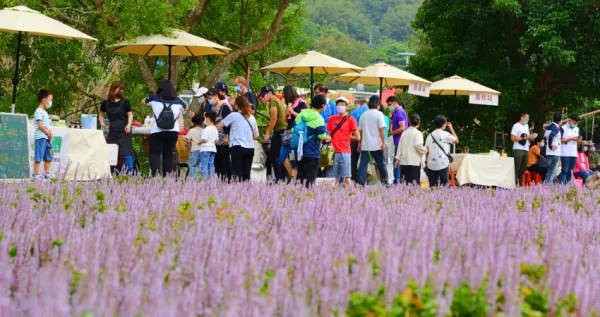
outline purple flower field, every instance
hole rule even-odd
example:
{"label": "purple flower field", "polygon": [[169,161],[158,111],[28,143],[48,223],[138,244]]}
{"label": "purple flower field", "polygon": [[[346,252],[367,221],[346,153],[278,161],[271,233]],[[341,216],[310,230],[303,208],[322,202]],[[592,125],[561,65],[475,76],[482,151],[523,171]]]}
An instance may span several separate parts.
{"label": "purple flower field", "polygon": [[[482,295],[483,316],[531,316],[557,315],[590,316],[600,308],[600,193],[578,190],[573,187],[537,187],[512,191],[453,188],[433,191],[402,187],[334,188],[325,185],[308,190],[300,187],[260,184],[183,183],[172,180],[121,179],[94,183],[0,183],[0,316],[346,316],[352,294],[374,295],[384,286],[383,301],[389,308],[396,299],[420,313],[409,316],[446,316],[457,309],[456,289],[469,289]],[[433,314],[425,314],[425,293],[430,293]],[[527,315],[527,311],[544,313],[537,315]],[[416,285],[413,293],[408,284]]]}

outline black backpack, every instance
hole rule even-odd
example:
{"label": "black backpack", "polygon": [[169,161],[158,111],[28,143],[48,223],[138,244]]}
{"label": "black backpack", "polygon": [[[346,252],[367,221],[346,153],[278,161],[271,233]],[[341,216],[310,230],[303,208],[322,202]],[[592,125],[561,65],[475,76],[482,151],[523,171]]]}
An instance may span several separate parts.
{"label": "black backpack", "polygon": [[163,105],[163,109],[157,118],[155,114],[154,115],[156,124],[158,128],[168,130],[173,129],[175,126],[176,119],[174,114],[171,108],[172,106],[171,104],[167,106],[164,102]]}

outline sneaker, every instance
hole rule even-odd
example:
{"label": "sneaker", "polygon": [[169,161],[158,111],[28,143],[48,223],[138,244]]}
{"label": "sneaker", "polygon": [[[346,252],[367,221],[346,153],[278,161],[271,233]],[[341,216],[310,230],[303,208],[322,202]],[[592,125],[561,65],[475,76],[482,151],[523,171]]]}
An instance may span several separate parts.
{"label": "sneaker", "polygon": [[32,177],[33,175],[33,179],[38,180],[42,180],[43,178],[43,176],[39,174],[33,174]]}
{"label": "sneaker", "polygon": [[45,180],[50,180],[54,178],[54,176],[50,174],[45,174],[44,177]]}

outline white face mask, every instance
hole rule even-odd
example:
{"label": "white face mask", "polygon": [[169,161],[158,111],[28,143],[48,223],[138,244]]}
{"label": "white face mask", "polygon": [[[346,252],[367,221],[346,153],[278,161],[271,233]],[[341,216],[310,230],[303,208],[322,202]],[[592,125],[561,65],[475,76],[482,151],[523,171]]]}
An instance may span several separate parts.
{"label": "white face mask", "polygon": [[49,101],[49,102],[46,106],[47,109],[51,108],[53,103],[53,101]]}
{"label": "white face mask", "polygon": [[545,145],[545,143],[543,142],[539,144],[541,145],[539,146],[544,147]]}

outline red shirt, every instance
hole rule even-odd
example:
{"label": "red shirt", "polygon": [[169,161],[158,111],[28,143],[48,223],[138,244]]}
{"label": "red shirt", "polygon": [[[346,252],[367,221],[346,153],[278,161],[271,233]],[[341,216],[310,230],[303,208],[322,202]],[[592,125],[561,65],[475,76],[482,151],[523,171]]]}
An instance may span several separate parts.
{"label": "red shirt", "polygon": [[[337,131],[332,139],[332,144],[334,148],[335,152],[342,153],[346,153],[350,154],[351,152],[350,141],[351,143],[351,134],[358,129],[357,123],[354,117],[350,116]],[[327,129],[330,135],[338,125],[345,117],[337,115],[332,117],[328,120]]]}

